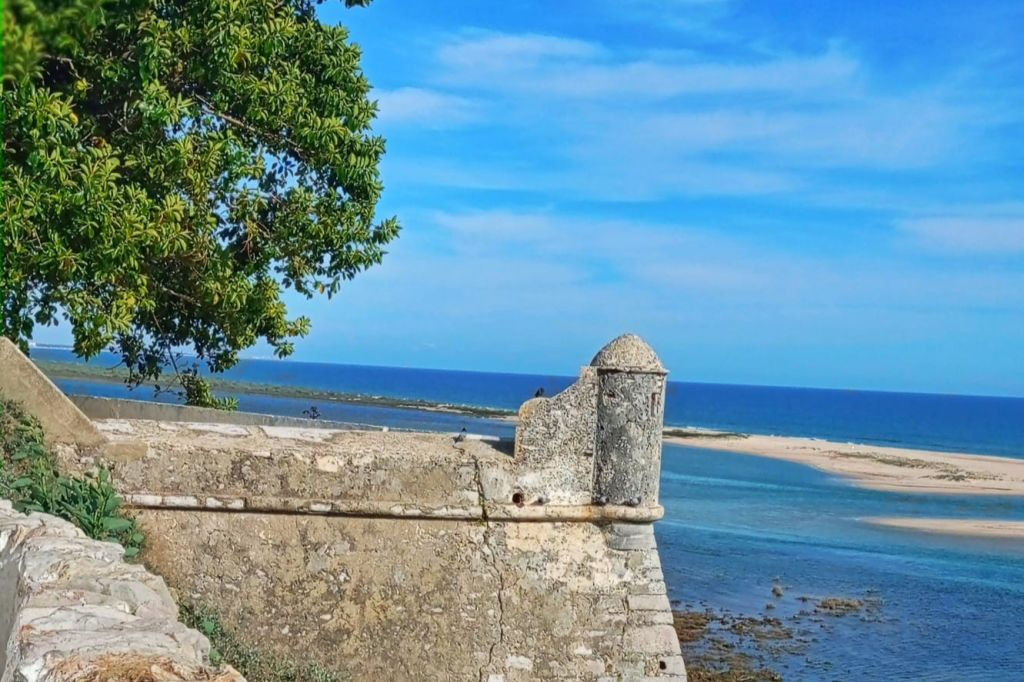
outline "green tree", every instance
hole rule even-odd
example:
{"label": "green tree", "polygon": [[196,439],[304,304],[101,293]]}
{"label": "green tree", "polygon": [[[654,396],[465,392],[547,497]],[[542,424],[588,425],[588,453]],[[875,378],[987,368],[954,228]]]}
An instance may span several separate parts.
{"label": "green tree", "polygon": [[[309,319],[289,316],[281,296],[289,288],[305,296],[337,294],[341,283],[380,261],[400,229],[395,218],[377,219],[374,212],[382,190],[378,168],[386,144],[369,129],[377,109],[360,66],[360,51],[343,28],[319,23],[312,0],[6,0],[3,4],[3,168],[0,332],[26,347],[35,327],[69,321],[77,354],[88,358],[109,347],[124,360],[132,385],[155,379],[171,365],[187,398],[200,403],[210,397],[194,370],[178,369],[181,351],[189,351],[216,373],[236,364],[239,352],[263,339],[281,357],[293,352],[292,340],[309,332]],[[344,0],[347,6],[368,4],[368,0]]]}

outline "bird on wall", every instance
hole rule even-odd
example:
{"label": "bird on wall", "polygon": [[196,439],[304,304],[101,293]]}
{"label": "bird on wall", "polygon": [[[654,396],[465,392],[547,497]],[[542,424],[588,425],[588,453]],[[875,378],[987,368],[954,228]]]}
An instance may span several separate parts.
{"label": "bird on wall", "polygon": [[535,398],[540,397],[544,397],[545,395],[545,390],[543,387],[539,387],[535,393],[534,396]]}
{"label": "bird on wall", "polygon": [[455,443],[460,443],[466,440],[467,435],[467,431],[464,426],[459,433],[453,439]]}

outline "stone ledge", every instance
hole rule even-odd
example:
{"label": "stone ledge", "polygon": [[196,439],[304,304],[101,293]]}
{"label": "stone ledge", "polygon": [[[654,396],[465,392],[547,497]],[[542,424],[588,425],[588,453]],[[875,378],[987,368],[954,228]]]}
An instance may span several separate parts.
{"label": "stone ledge", "polygon": [[[333,516],[365,516],[391,518],[511,521],[613,522],[617,524],[650,524],[662,518],[665,510],[660,506],[643,507],[576,505],[532,505],[486,504],[486,515],[480,505],[452,506],[413,505],[397,502],[365,500],[353,501],[257,496],[222,496],[167,494],[144,492],[127,492],[122,495],[129,506],[138,508],[200,510],[219,512],[244,512],[306,514]],[[634,541],[628,549],[650,548],[651,544],[650,536],[640,533],[640,542]]]}
{"label": "stone ledge", "polygon": [[177,607],[162,579],[147,572],[142,566],[124,563],[121,546],[89,539],[74,525],[50,515],[17,513],[8,501],[0,500],[0,665],[2,682],[61,682],[86,679],[152,678],[173,682],[245,682],[243,677],[228,666],[217,668],[208,665],[209,642],[199,633],[177,621]]}

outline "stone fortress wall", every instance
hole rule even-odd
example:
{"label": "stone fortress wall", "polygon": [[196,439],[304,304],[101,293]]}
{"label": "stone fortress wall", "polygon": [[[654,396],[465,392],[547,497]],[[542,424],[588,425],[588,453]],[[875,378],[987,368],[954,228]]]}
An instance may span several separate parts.
{"label": "stone fortress wall", "polygon": [[626,334],[602,349],[573,385],[554,397],[529,400],[521,407],[515,441],[391,431],[135,419],[98,419],[91,423],[103,445],[62,449],[65,466],[86,469],[105,462],[149,536],[143,560],[185,598],[213,609],[246,638],[265,647],[318,660],[352,680],[682,680],[686,679],[651,524],[663,514],[658,495],[666,372],[652,350],[640,338]]}

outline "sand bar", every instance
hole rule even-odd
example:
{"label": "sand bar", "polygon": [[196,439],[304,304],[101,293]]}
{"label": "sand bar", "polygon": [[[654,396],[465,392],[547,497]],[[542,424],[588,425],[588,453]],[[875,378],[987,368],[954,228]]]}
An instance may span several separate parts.
{"label": "sand bar", "polygon": [[855,484],[875,490],[956,494],[1001,495],[1024,495],[1024,459],[918,450],[825,441],[807,438],[753,435],[739,435],[704,433],[671,436],[673,430],[666,430],[665,442],[681,446],[726,451],[785,460],[811,466],[825,472],[849,478]]}
{"label": "sand bar", "polygon": [[1024,539],[1024,521],[1007,521],[976,519],[953,519],[898,517],[870,517],[862,520],[873,525],[948,535],[996,538]]}

